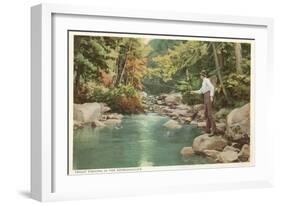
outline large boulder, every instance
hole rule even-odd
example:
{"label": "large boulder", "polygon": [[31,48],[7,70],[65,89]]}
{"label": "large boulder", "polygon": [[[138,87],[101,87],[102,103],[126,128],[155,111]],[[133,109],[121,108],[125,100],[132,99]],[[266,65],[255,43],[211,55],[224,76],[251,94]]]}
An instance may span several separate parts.
{"label": "large boulder", "polygon": [[178,105],[182,103],[182,95],[179,93],[174,93],[167,95],[165,98],[165,103],[168,105]]}
{"label": "large boulder", "polygon": [[231,139],[235,141],[238,140],[245,138],[249,138],[250,136],[250,105],[249,103],[240,108],[237,108],[231,111],[227,116],[227,121],[226,132],[227,136]]}
{"label": "large boulder", "polygon": [[73,118],[75,121],[87,123],[88,122],[93,122],[101,117],[102,113],[106,112],[110,110],[110,108],[101,103],[97,103],[96,102],[92,103],[76,104],[74,104],[73,111]]}
{"label": "large boulder", "polygon": [[227,116],[231,111],[229,109],[225,108],[221,108],[215,115],[216,119],[222,119],[223,117],[223,119],[227,117]]}
{"label": "large boulder", "polygon": [[163,126],[170,129],[180,129],[182,127],[177,121],[173,120],[170,120],[163,125]]}
{"label": "large boulder", "polygon": [[213,150],[222,151],[227,144],[227,141],[223,138],[220,136],[215,136],[209,137],[208,134],[204,134],[199,136],[194,139],[193,144],[192,146],[195,153],[203,153],[204,155],[204,150]]}
{"label": "large boulder", "polygon": [[192,147],[186,147],[182,148],[182,149],[180,153],[183,155],[181,156],[187,157],[191,156],[195,153],[194,152]]}
{"label": "large boulder", "polygon": [[219,153],[218,157],[218,161],[223,163],[227,163],[236,162],[238,159],[238,153],[234,151],[228,150],[226,151],[222,151],[224,152]]}

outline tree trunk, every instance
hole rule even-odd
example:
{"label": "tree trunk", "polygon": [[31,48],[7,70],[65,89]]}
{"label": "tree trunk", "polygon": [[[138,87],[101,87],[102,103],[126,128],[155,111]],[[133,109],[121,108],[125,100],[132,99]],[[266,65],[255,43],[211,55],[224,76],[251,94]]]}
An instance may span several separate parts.
{"label": "tree trunk", "polygon": [[[120,55],[117,56],[117,57],[115,61],[115,65],[116,67],[114,72],[115,74],[113,78],[113,83],[111,83],[115,86],[117,81],[119,68]],[[116,47],[115,50],[117,54],[119,54],[120,51],[120,47]]]}
{"label": "tree trunk", "polygon": [[121,55],[121,53],[118,59],[117,68],[116,78],[115,81],[114,86],[118,86],[120,84],[121,80],[121,78],[125,63],[126,59],[126,56],[124,60]]}
{"label": "tree trunk", "polygon": [[127,63],[128,56],[130,51],[131,51],[132,41],[130,41],[129,47],[125,54],[125,58],[122,66],[120,70],[120,67],[118,66],[119,67],[117,77],[115,84],[115,86],[118,86],[121,82],[122,81],[125,70]]}
{"label": "tree trunk", "polygon": [[79,103],[79,97],[80,81],[80,77],[81,73],[80,69],[76,68],[75,82],[74,85],[75,85],[74,90],[74,101],[75,103]]}
{"label": "tree trunk", "polygon": [[235,43],[235,49],[236,65],[236,70],[237,74],[242,74],[243,72],[241,66],[242,59],[242,55],[241,44],[239,43]]}
{"label": "tree trunk", "polygon": [[222,88],[222,90],[224,95],[226,99],[227,103],[230,103],[230,100],[229,100],[227,92],[223,83],[221,72],[221,68],[220,66],[218,57],[216,48],[214,43],[212,41],[211,43],[213,50],[214,57],[217,74]]}
{"label": "tree trunk", "polygon": [[221,70],[224,70],[224,58],[223,53],[221,50],[218,54],[217,52],[220,67]]}

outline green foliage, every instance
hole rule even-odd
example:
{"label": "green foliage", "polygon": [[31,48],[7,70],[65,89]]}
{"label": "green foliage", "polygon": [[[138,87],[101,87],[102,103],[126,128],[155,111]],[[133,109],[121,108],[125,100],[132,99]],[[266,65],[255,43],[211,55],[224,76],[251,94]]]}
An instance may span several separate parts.
{"label": "green foliage", "polygon": [[92,101],[108,103],[114,110],[126,113],[130,113],[139,112],[143,110],[139,97],[138,92],[144,90],[151,94],[158,95],[162,93],[177,92],[181,92],[183,96],[183,101],[188,104],[193,104],[202,103],[202,96],[190,93],[191,90],[196,90],[200,88],[202,81],[199,74],[202,69],[206,70],[211,75],[217,77],[215,97],[215,104],[216,108],[239,105],[250,101],[250,80],[251,58],[251,45],[246,43],[241,43],[241,49],[237,49],[237,43],[231,42],[215,42],[188,40],[179,40],[153,39],[148,42],[141,38],[110,37],[90,36],[75,36],[74,41],[74,90],[75,102],[81,103]]}
{"label": "green foliage", "polygon": [[[176,90],[182,92],[185,102],[192,104],[202,101],[198,95],[190,94],[190,91],[199,89],[202,81],[199,74],[202,69],[204,69],[211,75],[218,75],[218,71],[216,70],[215,57],[210,42],[204,41],[181,41],[181,42],[168,49],[165,54],[156,56],[153,59],[155,68],[148,68],[148,77],[151,79],[160,79],[165,82],[177,82],[176,86]],[[250,65],[251,61],[250,56],[250,48],[249,44],[242,44],[242,58],[241,67],[244,73],[240,75],[236,74],[236,59],[234,46],[235,44],[231,42],[214,42],[217,51],[218,61],[220,68],[220,74],[222,78],[222,82],[217,82],[216,89],[215,103],[217,107],[226,106],[232,106],[236,104],[241,104],[249,101],[250,91]],[[223,91],[223,86],[231,101],[228,102]]]}
{"label": "green foliage", "polygon": [[83,84],[80,89],[80,101],[83,102],[107,102],[109,99],[109,94],[108,96],[109,90],[109,89],[103,86],[92,81]]}
{"label": "green foliage", "polygon": [[121,85],[111,90],[110,92],[112,96],[117,97],[123,96],[130,97],[137,97],[138,95],[138,93],[134,87],[130,85]]}
{"label": "green foliage", "polygon": [[178,81],[176,87],[177,91],[182,93],[183,98],[183,102],[187,104],[192,105],[202,103],[202,97],[198,95],[193,95],[190,93],[193,89],[191,85],[190,81],[186,81],[182,80],[183,81]]}
{"label": "green foliage", "polygon": [[[234,73],[227,76],[225,81],[225,85],[228,90],[231,94],[232,101],[233,103],[242,102],[242,104],[250,101],[250,76],[246,74],[236,74]],[[239,105],[241,104],[239,103],[238,103]]]}
{"label": "green foliage", "polygon": [[137,91],[133,86],[129,85],[122,85],[115,88],[109,92],[110,97],[108,103],[107,101],[108,104],[112,109],[113,110],[117,112],[126,113],[130,114],[131,113],[135,113],[144,112],[144,109],[142,105],[141,100]]}
{"label": "green foliage", "polygon": [[137,91],[133,86],[129,85],[121,85],[112,89],[105,88],[105,87],[101,85],[94,82],[89,82],[83,85],[80,98],[81,98],[83,102],[101,102],[105,103],[111,107],[112,111],[126,113],[134,113],[143,112],[143,107],[141,101],[141,100]]}

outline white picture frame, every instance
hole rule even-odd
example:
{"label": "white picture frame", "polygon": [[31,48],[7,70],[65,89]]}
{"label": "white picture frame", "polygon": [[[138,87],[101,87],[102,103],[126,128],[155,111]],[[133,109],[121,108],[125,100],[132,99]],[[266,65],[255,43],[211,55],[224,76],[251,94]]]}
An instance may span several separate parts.
{"label": "white picture frame", "polygon": [[[181,13],[167,13],[143,11],[113,10],[109,8],[96,8],[77,6],[50,4],[41,4],[31,8],[31,47],[32,51],[31,68],[31,106],[32,110],[31,121],[32,125],[31,132],[31,197],[40,201],[46,201],[106,197],[141,194],[203,191],[246,188],[253,187],[268,187],[273,185],[273,135],[269,129],[266,110],[271,104],[271,94],[260,84],[265,81],[270,88],[273,71],[273,20],[268,18],[246,17]],[[77,176],[68,177],[65,165],[60,163],[65,162],[66,154],[59,152],[65,150],[63,143],[67,144],[65,134],[60,132],[65,130],[64,126],[60,127],[59,122],[64,123],[66,113],[56,110],[62,105],[57,105],[60,100],[66,99],[62,86],[57,83],[58,78],[68,78],[57,70],[57,55],[64,55],[65,47],[60,45],[60,33],[70,29],[82,29],[86,30],[93,26],[90,21],[98,19],[106,19],[110,27],[110,22],[119,21],[125,25],[118,27],[112,22],[112,31],[118,32],[130,27],[136,20],[141,26],[135,30],[153,31],[152,27],[144,28],[147,22],[161,23],[162,27],[174,24],[179,31],[186,25],[201,25],[196,32],[201,31],[203,36],[243,37],[255,37],[257,46],[256,52],[255,65],[253,77],[254,81],[254,116],[253,120],[255,137],[255,164],[248,168],[219,168],[187,170],[122,174],[109,174]],[[219,28],[227,28],[218,35]],[[209,27],[214,27],[213,32]]]}

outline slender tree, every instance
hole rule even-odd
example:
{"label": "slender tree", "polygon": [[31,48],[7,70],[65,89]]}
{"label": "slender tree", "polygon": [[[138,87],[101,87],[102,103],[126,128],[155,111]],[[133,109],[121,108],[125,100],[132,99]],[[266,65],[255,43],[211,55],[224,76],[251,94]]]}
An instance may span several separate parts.
{"label": "slender tree", "polygon": [[230,101],[226,90],[223,82],[221,71],[221,67],[219,63],[219,60],[216,47],[214,42],[210,42],[210,43],[212,46],[214,58],[217,74],[220,84],[222,88],[223,93],[228,104],[229,102],[230,104]]}
{"label": "slender tree", "polygon": [[236,71],[238,74],[242,74],[243,73],[241,65],[242,59],[242,53],[241,44],[239,43],[235,43],[234,48],[235,46],[235,51],[236,67]]}

